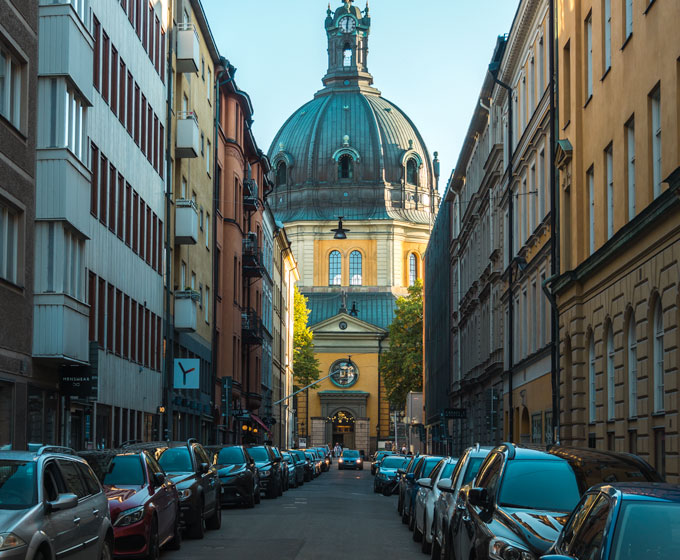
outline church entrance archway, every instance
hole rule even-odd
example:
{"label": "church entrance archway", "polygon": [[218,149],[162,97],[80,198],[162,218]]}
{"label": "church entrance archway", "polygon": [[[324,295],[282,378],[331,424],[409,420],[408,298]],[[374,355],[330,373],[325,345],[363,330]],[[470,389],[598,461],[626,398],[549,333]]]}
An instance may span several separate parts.
{"label": "church entrance archway", "polygon": [[344,448],[355,449],[355,417],[349,410],[339,410],[331,418],[333,446],[338,441]]}

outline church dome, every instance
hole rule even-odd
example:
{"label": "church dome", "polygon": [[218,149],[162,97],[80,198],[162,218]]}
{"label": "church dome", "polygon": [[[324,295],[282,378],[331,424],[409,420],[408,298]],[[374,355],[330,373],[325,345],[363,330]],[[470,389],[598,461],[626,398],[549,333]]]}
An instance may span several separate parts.
{"label": "church dome", "polygon": [[278,218],[285,222],[301,220],[334,220],[341,215],[350,220],[373,219],[393,219],[430,224],[437,207],[435,167],[422,137],[411,120],[399,107],[382,97],[381,93],[371,85],[373,80],[366,66],[367,44],[370,21],[367,8],[363,13],[348,1],[334,12],[329,10],[326,25],[329,44],[329,69],[323,80],[325,87],[290,116],[275,136],[269,151],[275,188],[270,197],[270,203]]}

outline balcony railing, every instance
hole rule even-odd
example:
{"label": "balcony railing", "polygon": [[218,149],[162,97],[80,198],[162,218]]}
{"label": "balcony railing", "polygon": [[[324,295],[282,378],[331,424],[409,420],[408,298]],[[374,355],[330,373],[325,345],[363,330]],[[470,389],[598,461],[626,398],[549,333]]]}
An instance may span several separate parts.
{"label": "balcony railing", "polygon": [[198,35],[193,24],[189,23],[179,23],[177,26],[177,49],[176,68],[178,73],[197,73],[199,68],[200,51]]}
{"label": "balcony railing", "polygon": [[47,294],[35,294],[34,299],[33,338],[33,357],[54,360],[58,363],[76,362],[85,363],[89,362],[88,329],[88,323],[90,310],[88,305],[77,300],[66,294],[51,293]]}
{"label": "balcony railing", "polygon": [[262,345],[263,336],[262,321],[253,308],[247,308],[242,311],[242,339],[245,344],[254,345]]}
{"label": "balcony railing", "polygon": [[178,113],[176,141],[176,157],[181,158],[194,158],[198,157],[200,150],[200,144],[199,146],[200,136],[199,127],[195,113],[182,111]]}
{"label": "balcony railing", "polygon": [[175,213],[175,244],[196,244],[198,239],[198,209],[196,203],[192,200],[185,200],[181,199],[175,201],[176,208]]}
{"label": "balcony railing", "polygon": [[258,209],[260,205],[258,195],[258,187],[257,182],[253,179],[248,179],[244,181],[244,194],[243,201],[244,209],[251,211],[254,211]]}
{"label": "balcony railing", "polygon": [[243,250],[242,254],[243,260],[243,273],[245,277],[262,277],[264,272],[261,250],[258,245],[257,234],[250,232],[243,240],[242,244]]}
{"label": "balcony railing", "polygon": [[175,292],[175,303],[174,316],[175,330],[182,332],[195,332],[197,325],[197,312],[199,297],[199,293],[193,290],[180,290]]}

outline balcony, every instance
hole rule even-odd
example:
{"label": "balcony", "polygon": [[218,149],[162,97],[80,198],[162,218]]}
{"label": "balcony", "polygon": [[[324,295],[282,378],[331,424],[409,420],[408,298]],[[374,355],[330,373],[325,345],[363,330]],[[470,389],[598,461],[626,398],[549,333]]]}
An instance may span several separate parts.
{"label": "balcony", "polygon": [[252,345],[261,345],[263,337],[262,330],[262,323],[260,318],[254,310],[249,308],[242,311],[242,339],[245,344]]}
{"label": "balcony", "polygon": [[199,40],[198,35],[193,24],[189,23],[179,23],[177,26],[177,46],[176,67],[177,73],[197,73],[199,68],[200,53]]}
{"label": "balcony", "polygon": [[244,209],[250,211],[256,211],[260,205],[258,195],[258,187],[257,182],[253,179],[248,179],[244,181],[244,194],[243,201]]}
{"label": "balcony", "polygon": [[176,145],[175,153],[177,158],[197,158],[200,151],[200,136],[199,127],[196,116],[193,112],[179,112],[177,122]]}
{"label": "balcony", "polygon": [[175,245],[196,245],[198,238],[198,209],[196,203],[192,200],[185,200],[181,199],[175,201]]}
{"label": "balcony", "polygon": [[242,241],[243,273],[246,278],[259,278],[263,276],[264,267],[262,261],[262,253],[258,245],[257,235],[251,231]]}
{"label": "balcony", "polygon": [[174,316],[175,330],[181,332],[196,332],[197,321],[199,293],[193,290],[180,290],[175,292],[175,303]]}
{"label": "balcony", "polygon": [[54,360],[60,363],[89,363],[89,335],[88,330],[89,306],[77,300],[66,294],[48,293],[34,294],[33,357]]}

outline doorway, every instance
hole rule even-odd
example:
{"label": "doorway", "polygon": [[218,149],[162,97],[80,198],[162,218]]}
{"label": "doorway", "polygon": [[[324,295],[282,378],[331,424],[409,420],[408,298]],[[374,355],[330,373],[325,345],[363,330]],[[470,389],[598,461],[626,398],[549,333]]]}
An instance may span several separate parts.
{"label": "doorway", "polygon": [[331,418],[332,424],[332,436],[333,446],[337,441],[341,444],[343,448],[351,449],[355,449],[355,419],[353,414],[345,410],[337,411]]}

